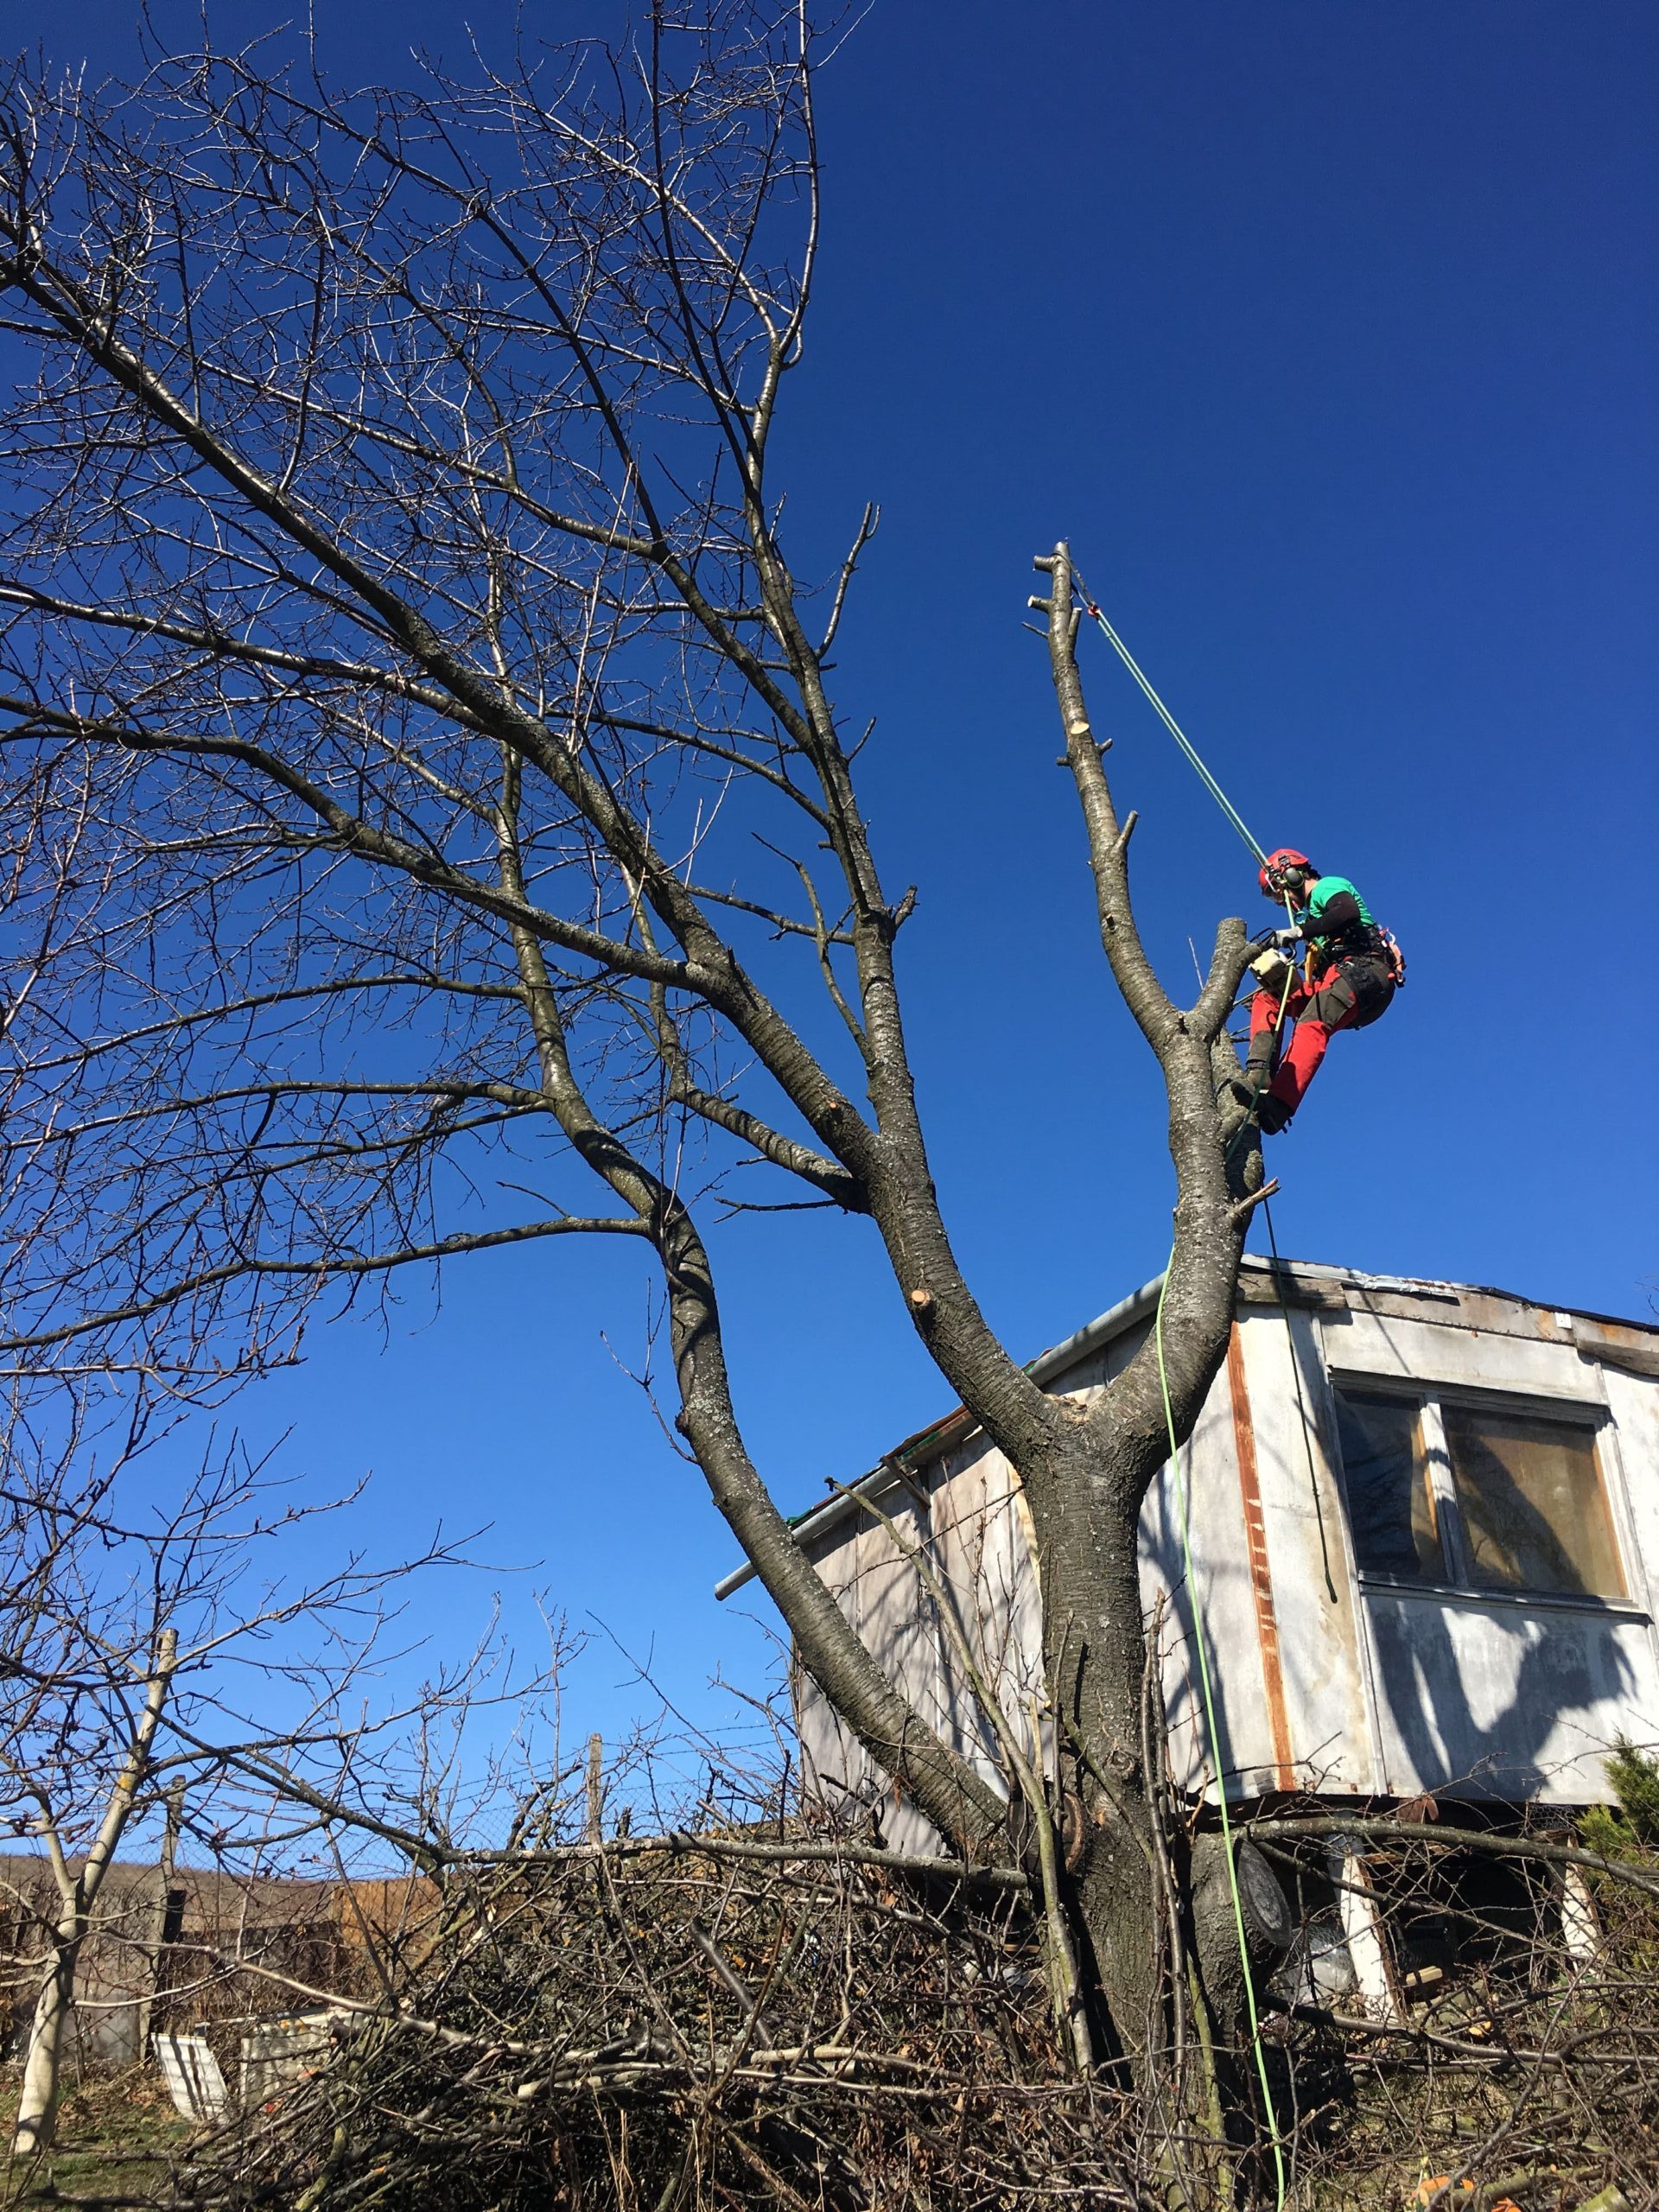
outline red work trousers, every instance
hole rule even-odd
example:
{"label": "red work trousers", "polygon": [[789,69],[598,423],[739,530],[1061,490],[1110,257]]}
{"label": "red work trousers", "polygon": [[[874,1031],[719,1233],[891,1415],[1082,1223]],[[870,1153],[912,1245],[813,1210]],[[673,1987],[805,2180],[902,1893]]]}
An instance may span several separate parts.
{"label": "red work trousers", "polygon": [[[1353,957],[1325,971],[1313,988],[1294,984],[1283,1003],[1285,1024],[1294,1024],[1287,1046],[1281,1033],[1273,1051],[1274,1072],[1267,1093],[1290,1115],[1295,1113],[1322,1062],[1331,1037],[1341,1029],[1362,1027],[1379,1018],[1391,1001],[1395,987],[1385,960]],[[1259,1064],[1269,1052],[1268,1042],[1280,1018],[1281,991],[1259,990],[1252,996],[1249,1007],[1250,1059]]]}

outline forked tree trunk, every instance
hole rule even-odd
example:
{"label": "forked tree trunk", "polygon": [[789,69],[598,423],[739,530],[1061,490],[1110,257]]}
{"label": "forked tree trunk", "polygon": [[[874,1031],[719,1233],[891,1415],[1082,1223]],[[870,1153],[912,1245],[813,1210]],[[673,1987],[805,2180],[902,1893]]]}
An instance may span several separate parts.
{"label": "forked tree trunk", "polygon": [[[184,803],[204,870],[137,911],[164,933],[180,901],[219,928],[214,853],[243,871],[251,807],[284,868],[314,848],[366,870],[360,934],[344,968],[338,913],[309,889],[270,942],[287,977],[296,926],[340,988],[480,989],[476,929],[505,925],[538,1060],[538,1088],[523,1083],[522,1035],[460,1026],[409,1083],[342,1085],[368,1116],[423,1102],[424,1133],[387,1121],[396,1171],[423,1178],[460,1128],[435,1101],[544,1115],[550,1156],[583,1162],[622,1207],[593,1220],[565,1207],[510,1235],[639,1234],[661,1262],[680,1402],[675,1422],[823,1693],[875,1760],[964,1853],[1006,1853],[1006,1808],[974,1766],[912,1710],[801,1552],[750,1453],[732,1400],[709,1255],[671,1164],[689,1113],[880,1231],[902,1310],[963,1405],[1028,1484],[1045,1593],[1049,1680],[1083,1827],[1070,1886],[1118,2040],[1131,2057],[1154,2046],[1157,1918],[1140,1716],[1144,1656],[1135,1548],[1139,1502],[1166,1452],[1164,1405],[1186,1433],[1224,1351],[1247,1208],[1235,1109],[1217,1107],[1226,1022],[1247,956],[1242,922],[1224,922],[1197,1000],[1178,1007],[1160,982],[1134,923],[1127,858],[1135,816],[1117,817],[1074,657],[1080,608],[1065,546],[1042,558],[1052,669],[1111,976],[1164,1074],[1178,1195],[1166,1309],[1167,1392],[1141,1352],[1088,1415],[1051,1401],[995,1336],[960,1268],[934,1186],[906,1036],[893,945],[915,899],[886,897],[823,671],[869,518],[843,569],[826,628],[808,632],[765,473],[770,423],[805,313],[815,244],[781,286],[750,260],[773,186],[817,209],[808,26],[753,47],[747,11],[715,8],[697,65],[701,105],[623,111],[609,136],[496,86],[453,120],[486,151],[524,133],[524,181],[503,196],[405,157],[384,105],[366,134],[347,105],[321,115],[234,61],[166,92],[183,132],[176,200],[156,144],[55,124],[65,151],[36,157],[20,123],[0,203],[1,273],[55,348],[41,386],[52,454],[109,435],[111,505],[76,504],[76,530],[134,549],[114,607],[63,601],[54,567],[8,591],[44,629],[6,696],[51,766],[64,744],[125,782],[149,755],[159,777],[145,835]],[[364,411],[317,432],[309,395],[332,375],[348,391],[376,325],[353,272],[384,219],[416,329],[439,331],[508,458],[451,460],[452,420],[416,346],[397,436],[442,489],[378,503],[374,547],[334,518],[359,506],[402,367]],[[338,1281],[485,1247],[497,1230],[409,1245],[400,1179],[342,1199],[331,1152],[223,1243],[225,1283]],[[705,817],[655,816],[652,777],[702,774],[712,758],[792,810],[781,846],[830,856],[798,866],[812,919],[691,882]],[[826,993],[861,1061],[861,1103],[728,939],[728,904],[816,945]],[[176,501],[257,547],[249,583],[214,570],[188,619],[168,557]],[[276,1113],[309,1131],[321,1085],[289,1080],[286,1046],[238,1029],[226,1046]],[[620,211],[571,301],[543,264],[594,192]],[[315,232],[325,273],[251,316],[236,270],[268,266]],[[652,632],[632,702],[633,612],[594,664],[568,633],[571,607],[632,609]],[[663,422],[683,447],[701,393],[713,442],[707,486],[689,493],[653,460]],[[192,1121],[146,1191],[197,1190],[220,1124]],[[177,1307],[219,1272],[177,1285],[146,1278],[88,1330]],[[136,278],[125,240],[167,233],[175,213],[191,275]],[[169,1045],[107,1118],[177,1113]],[[86,1916],[145,1768],[141,1745],[81,1878]],[[422,512],[450,494],[479,522],[474,547],[436,554]],[[776,1128],[730,1091],[727,1043],[794,1117]],[[637,1112],[634,1022],[662,1061],[661,1107]],[[128,418],[147,422],[158,476],[129,494]],[[263,428],[222,400],[224,361],[248,364]],[[238,180],[268,127],[283,191],[248,193]],[[54,218],[44,179],[61,170],[93,213]],[[55,1031],[37,1068],[48,1128],[61,1082]],[[82,675],[58,704],[41,696],[35,661]],[[498,824],[499,881],[480,879],[477,823]],[[662,408],[626,367],[650,354],[667,372]],[[458,777],[408,750],[411,712]],[[127,1139],[112,1137],[111,1188],[129,1189]],[[137,676],[111,637],[145,639]],[[620,1069],[621,1118],[594,1103]],[[379,1159],[382,1124],[367,1121],[360,1157]],[[660,164],[664,115],[683,152]],[[59,546],[56,491],[39,527]],[[265,1306],[250,1345],[276,1341]],[[535,448],[533,486],[511,456]]]}
{"label": "forked tree trunk", "polygon": [[1249,2140],[1255,2128],[1246,1979],[1222,1838],[1208,1833],[1185,1841],[1160,1805],[1163,1773],[1161,1665],[1145,1629],[1137,1544],[1141,1500],[1165,1458],[1165,1441],[1131,1418],[1116,1447],[1086,1468],[1062,1465],[1050,1482],[1027,1483],[1040,1544],[1046,1673],[1059,1726],[1058,1780],[1083,1807],[1081,1840],[1072,1854],[1071,1899],[1109,2037],[1139,2086],[1149,2090],[1165,2069],[1178,2012],[1195,2000],[1205,2018],[1189,2022],[1187,2103],[1193,2115],[1220,2109],[1234,2142]]}
{"label": "forked tree trunk", "polygon": [[1135,817],[1119,819],[1085,702],[1074,650],[1080,618],[1068,550],[1061,543],[1035,564],[1050,580],[1050,594],[1032,602],[1047,613],[1050,658],[1066,749],[1087,831],[1103,947],[1120,991],[1161,1067],[1169,1104],[1168,1143],[1178,1185],[1173,1238],[1155,1332],[1075,1422],[1075,1445],[1045,1466],[1022,1467],[1037,1538],[1048,1678],[1063,1731],[1071,1732],[1069,1777],[1085,1811],[1074,1891],[1117,2044],[1143,2079],[1168,2037],[1171,2005],[1184,2001],[1186,1947],[1198,1951],[1207,2021],[1223,2046],[1239,2040],[1244,1987],[1235,1943],[1231,1966],[1216,1936],[1220,1918],[1208,1910],[1156,1829],[1147,1717],[1162,1691],[1150,1681],[1139,1571],[1139,1515],[1149,1485],[1170,1457],[1171,1439],[1188,1436],[1225,1354],[1251,1193],[1261,1185],[1260,1149],[1241,1132],[1242,1113],[1229,1103],[1223,1079],[1238,1065],[1224,1030],[1245,953],[1242,924],[1224,922],[1198,1001],[1181,1009],[1163,991],[1135,929],[1126,862]]}

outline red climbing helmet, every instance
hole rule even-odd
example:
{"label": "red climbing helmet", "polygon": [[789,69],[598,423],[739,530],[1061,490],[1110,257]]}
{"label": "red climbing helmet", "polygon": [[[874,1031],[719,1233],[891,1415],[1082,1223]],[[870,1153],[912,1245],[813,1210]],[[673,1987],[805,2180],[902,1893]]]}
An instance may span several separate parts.
{"label": "red climbing helmet", "polygon": [[1281,899],[1287,895],[1294,897],[1300,892],[1308,875],[1316,873],[1307,855],[1294,848],[1281,848],[1270,852],[1259,873],[1259,880],[1263,895],[1272,899]]}

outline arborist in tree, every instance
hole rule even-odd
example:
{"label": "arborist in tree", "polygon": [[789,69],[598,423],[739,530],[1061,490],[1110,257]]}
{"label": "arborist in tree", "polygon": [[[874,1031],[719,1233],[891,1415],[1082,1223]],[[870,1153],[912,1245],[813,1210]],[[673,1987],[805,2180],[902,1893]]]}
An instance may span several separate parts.
{"label": "arborist in tree", "polygon": [[[1404,979],[1404,960],[1390,932],[1378,926],[1351,880],[1319,872],[1303,852],[1283,847],[1269,854],[1258,876],[1263,895],[1292,907],[1294,925],[1262,933],[1251,969],[1258,985],[1249,1002],[1249,1043],[1243,1076],[1230,1085],[1236,1096],[1251,1108],[1262,1134],[1276,1134],[1287,1125],[1323,1060],[1330,1037],[1339,1030],[1363,1027],[1381,1018]],[[1306,948],[1306,963],[1300,976],[1294,966],[1295,950]]]}

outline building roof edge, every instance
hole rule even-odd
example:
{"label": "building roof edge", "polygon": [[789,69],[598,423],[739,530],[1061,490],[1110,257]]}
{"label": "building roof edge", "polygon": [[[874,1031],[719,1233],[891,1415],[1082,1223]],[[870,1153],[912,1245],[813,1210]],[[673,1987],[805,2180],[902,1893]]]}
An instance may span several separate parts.
{"label": "building roof edge", "polygon": [[[1339,1287],[1453,1299],[1466,1293],[1597,1323],[1641,1330],[1659,1337],[1659,1324],[1553,1303],[1489,1286],[1370,1273],[1327,1262],[1244,1256],[1239,1274],[1270,1278],[1317,1278]],[[906,1439],[867,1473],[789,1521],[797,1538],[815,1539],[859,1510],[861,1500],[874,1500],[899,1485],[906,1469],[913,1471],[970,1433],[978,1425],[961,1406]],[[1162,1272],[1027,1363],[1026,1371],[1043,1384],[1077,1364],[1154,1312],[1164,1279]],[[753,1563],[745,1560],[715,1584],[713,1595],[721,1603],[756,1577]]]}

